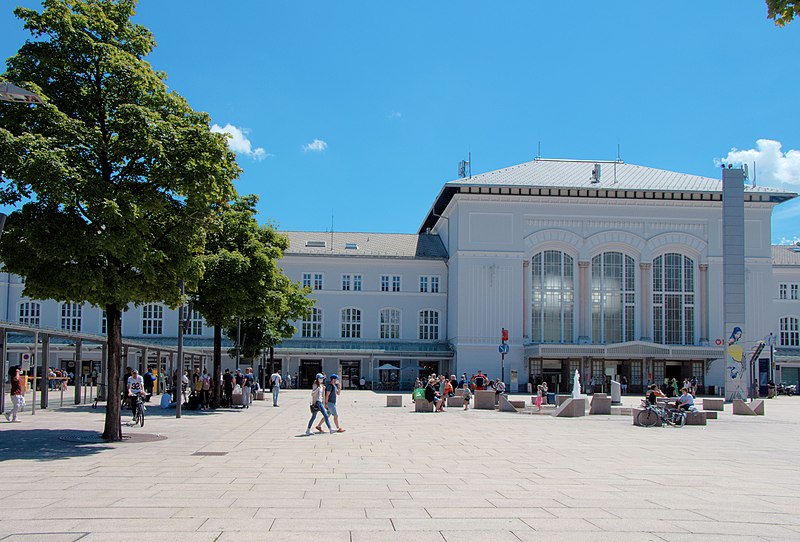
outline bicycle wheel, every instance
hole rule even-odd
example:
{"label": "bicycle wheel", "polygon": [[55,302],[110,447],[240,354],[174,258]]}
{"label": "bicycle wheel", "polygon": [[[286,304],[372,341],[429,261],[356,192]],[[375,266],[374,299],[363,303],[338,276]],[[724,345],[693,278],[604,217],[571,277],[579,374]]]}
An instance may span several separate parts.
{"label": "bicycle wheel", "polygon": [[642,411],[638,413],[637,418],[637,424],[644,427],[653,427],[659,424],[659,418],[657,414],[651,410],[647,409]]}
{"label": "bicycle wheel", "polygon": [[145,414],[144,411],[144,406],[140,400],[137,410],[137,415],[140,426],[140,427],[144,427]]}
{"label": "bicycle wheel", "polygon": [[682,427],[685,426],[687,413],[682,411],[674,413],[674,425],[678,427]]}

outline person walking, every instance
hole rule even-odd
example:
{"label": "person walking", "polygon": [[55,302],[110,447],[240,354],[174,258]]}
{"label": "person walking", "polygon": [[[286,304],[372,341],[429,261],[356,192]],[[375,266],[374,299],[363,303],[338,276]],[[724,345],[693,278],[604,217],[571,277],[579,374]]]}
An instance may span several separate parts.
{"label": "person walking", "polygon": [[273,407],[279,407],[278,400],[280,389],[282,382],[282,378],[278,370],[277,370],[271,375],[270,380],[273,397]]}
{"label": "person walking", "polygon": [[314,381],[312,387],[310,407],[311,411],[311,417],[308,423],[305,435],[308,436],[312,435],[311,428],[318,413],[322,413],[323,418],[331,434],[335,432],[334,431],[331,426],[328,414],[323,403],[325,390],[324,383],[324,375],[321,373],[317,373]]}
{"label": "person walking", "polygon": [[[336,432],[345,432],[345,429],[340,427],[338,416],[337,399],[341,391],[340,382],[337,374],[332,374],[330,377],[330,382],[325,389],[325,397],[324,406],[328,411],[329,415],[333,417],[334,423],[336,427]],[[324,432],[321,428],[323,420],[320,420],[316,427],[317,432]]]}
{"label": "person walking", "polygon": [[10,394],[12,403],[12,411],[3,413],[8,422],[14,423],[18,422],[16,415],[24,409],[25,401],[22,389],[19,366],[14,367],[11,367],[8,374],[11,386]]}
{"label": "person walking", "polygon": [[469,405],[471,398],[471,393],[469,385],[471,383],[466,379],[466,375],[463,376],[461,388],[463,391],[463,397],[464,401],[463,402],[465,411],[469,409]]}
{"label": "person walking", "polygon": [[254,383],[254,377],[252,373],[252,369],[248,367],[243,378],[243,383],[241,384],[242,390],[242,400],[243,408],[249,409],[249,408],[252,403],[252,387]]}
{"label": "person walking", "polygon": [[234,378],[230,371],[230,369],[226,369],[223,378],[223,384],[224,398],[227,406],[232,407],[233,402],[232,398],[234,386]]}
{"label": "person walking", "polygon": [[201,409],[204,410],[208,409],[210,406],[210,398],[212,386],[212,377],[208,372],[207,368],[203,368],[203,372],[200,378],[201,385],[200,400]]}
{"label": "person walking", "polygon": [[543,389],[542,384],[538,384],[537,387],[537,394],[535,400],[535,406],[537,407],[537,411],[541,412],[542,408],[542,406],[541,408],[544,393]]}

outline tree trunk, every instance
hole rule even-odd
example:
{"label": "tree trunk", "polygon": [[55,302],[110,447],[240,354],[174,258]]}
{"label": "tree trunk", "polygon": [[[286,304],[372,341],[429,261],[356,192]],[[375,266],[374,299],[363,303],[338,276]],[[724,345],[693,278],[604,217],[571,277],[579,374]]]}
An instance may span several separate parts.
{"label": "tree trunk", "polygon": [[213,359],[213,375],[214,380],[213,393],[212,407],[215,408],[219,407],[221,403],[221,380],[222,376],[221,371],[221,358],[222,328],[219,324],[214,326]]}
{"label": "tree trunk", "polygon": [[120,386],[120,374],[122,345],[121,326],[121,310],[116,304],[108,304],[106,308],[107,326],[108,330],[107,339],[108,354],[107,371],[107,385],[106,414],[104,430],[101,438],[112,441],[122,441],[120,410],[121,405]]}

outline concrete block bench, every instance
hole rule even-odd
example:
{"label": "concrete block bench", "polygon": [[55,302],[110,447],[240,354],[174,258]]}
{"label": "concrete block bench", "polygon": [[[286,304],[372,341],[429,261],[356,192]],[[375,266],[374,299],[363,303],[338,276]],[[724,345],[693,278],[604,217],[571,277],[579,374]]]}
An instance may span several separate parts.
{"label": "concrete block bench", "polygon": [[611,410],[612,398],[604,394],[593,394],[590,404],[590,408],[589,415],[598,415],[611,414]]}
{"label": "concrete block bench", "polygon": [[706,415],[706,419],[709,420],[714,420],[718,419],[718,411],[711,411],[703,410],[705,411],[700,411],[702,412]]}
{"label": "concrete block bench", "polygon": [[464,399],[463,395],[458,395],[450,397],[447,397],[446,402],[446,407],[462,407],[463,409],[464,403]]}
{"label": "concrete block bench", "polygon": [[494,410],[495,406],[495,392],[491,390],[477,390],[473,396],[474,402],[473,408],[478,409],[483,409]]}
{"label": "concrete block bench", "polygon": [[265,400],[265,392],[262,390],[258,390],[254,395],[254,400],[262,401]]}
{"label": "concrete block bench", "polygon": [[[631,410],[633,425],[642,426],[639,422],[638,417],[639,413],[647,409],[643,408],[639,408],[635,407]],[[650,411],[653,418],[658,419],[658,416],[654,412]],[[658,423],[659,427],[661,423],[660,420],[656,423]]]}
{"label": "concrete block bench", "polygon": [[402,407],[402,395],[388,395],[386,398],[386,407]]}
{"label": "concrete block bench", "polygon": [[[740,399],[735,399],[732,403],[732,413],[735,415],[741,415],[754,416],[758,415],[755,411],[751,406],[751,405]],[[760,407],[763,416],[763,404],[761,404]]]}
{"label": "concrete block bench", "polygon": [[686,412],[686,421],[685,425],[698,425],[703,426],[707,425],[707,416],[706,412],[700,411],[695,412]]}
{"label": "concrete block bench", "polygon": [[566,401],[573,397],[570,395],[560,394],[556,396],[556,406],[559,407]]}
{"label": "concrete block bench", "polygon": [[577,399],[570,397],[560,405],[552,415],[556,417],[580,417],[586,415],[586,400],[583,398]]}
{"label": "concrete block bench", "polygon": [[433,412],[434,408],[433,403],[429,402],[423,398],[414,400],[415,412]]}
{"label": "concrete block bench", "polygon": [[518,409],[524,409],[525,407],[525,401],[523,400],[508,400],[509,403],[513,406]]}
{"label": "concrete block bench", "polygon": [[243,404],[242,398],[242,394],[240,393],[236,393],[232,394],[232,406],[242,406]]}
{"label": "concrete block bench", "polygon": [[750,408],[754,411],[756,415],[760,415],[761,416],[765,415],[765,409],[764,411],[765,403],[765,399],[753,399],[750,404]]}
{"label": "concrete block bench", "polygon": [[724,411],[724,399],[720,398],[703,398],[702,401],[703,410],[710,411]]}
{"label": "concrete block bench", "polygon": [[[518,410],[516,406],[509,401],[505,395],[500,395],[499,400],[499,410],[503,412],[517,412]],[[524,407],[524,401],[523,403],[523,409]]]}

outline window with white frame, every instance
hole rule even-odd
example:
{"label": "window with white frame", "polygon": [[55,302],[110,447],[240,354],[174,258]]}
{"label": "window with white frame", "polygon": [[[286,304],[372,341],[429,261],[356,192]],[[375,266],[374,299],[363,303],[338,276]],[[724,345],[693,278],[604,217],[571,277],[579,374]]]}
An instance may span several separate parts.
{"label": "window with white frame", "polygon": [[439,293],[439,276],[420,276],[419,291],[422,293]]}
{"label": "window with white frame", "polygon": [[312,277],[311,273],[303,273],[302,278],[302,286],[305,288],[311,288],[312,286]]}
{"label": "window with white frame", "polygon": [[574,297],[574,259],[566,253],[554,250],[547,250],[534,255],[531,261],[531,291],[532,341],[537,342],[557,343],[573,341]]}
{"label": "window with white frame", "polygon": [[316,290],[322,290],[323,288],[323,275],[320,273],[316,273],[314,274],[314,278],[313,289]]}
{"label": "window with white frame", "polygon": [[431,276],[430,279],[430,292],[433,293],[438,293],[439,291],[439,277],[437,276]]}
{"label": "window with white frame", "polygon": [[322,310],[318,308],[312,308],[308,314],[304,318],[301,323],[301,336],[304,338],[321,338],[322,320]]}
{"label": "window with white frame", "polygon": [[419,340],[439,340],[439,312],[435,310],[423,310],[419,312]]}
{"label": "window with white frame", "polygon": [[788,284],[782,283],[783,284],[779,284],[779,299],[782,300],[787,300],[788,298]]}
{"label": "window with white frame", "polygon": [[142,306],[142,335],[159,335],[163,334],[163,307],[155,304],[150,304]]}
{"label": "window with white frame", "polygon": [[362,275],[358,274],[354,274],[353,277],[353,291],[362,291]]}
{"label": "window with white frame", "polygon": [[791,284],[790,287],[790,294],[789,296],[790,300],[798,300],[799,296],[798,295],[798,284]]}
{"label": "window with white frame", "polygon": [[361,310],[354,308],[346,308],[341,311],[341,338],[361,338]]}
{"label": "window with white frame", "polygon": [[400,310],[395,308],[388,308],[380,310],[380,339],[400,339]]}
{"label": "window with white frame", "polygon": [[382,292],[388,292],[389,290],[390,278],[388,275],[381,275],[380,280],[380,288]]}
{"label": "window with white frame", "polygon": [[191,310],[189,316],[188,325],[185,331],[186,335],[191,335],[198,336],[202,335],[203,331],[203,319],[199,311],[195,310]]}
{"label": "window with white frame", "polygon": [[60,328],[66,331],[77,332],[81,332],[82,309],[82,305],[77,303],[63,303],[61,306],[61,311]]}
{"label": "window with white frame", "polygon": [[793,317],[785,317],[780,319],[780,346],[792,347],[796,347],[800,346],[800,319]]}
{"label": "window with white frame", "polygon": [[428,283],[428,277],[426,276],[420,276],[419,281],[420,279],[419,286],[419,291],[422,293],[427,293],[429,288]]}
{"label": "window with white frame", "polygon": [[19,304],[19,315],[18,322],[25,325],[36,326],[40,326],[40,317],[41,307],[39,303],[35,302],[25,302]]}
{"label": "window with white frame", "polygon": [[351,275],[349,274],[343,274],[342,277],[342,285],[341,287],[342,291],[350,291],[351,289]]}
{"label": "window with white frame", "polygon": [[592,322],[592,334],[594,343],[617,343],[633,340],[635,325],[635,268],[633,258],[622,253],[613,251],[600,254],[592,258],[591,268]]}
{"label": "window with white frame", "polygon": [[401,290],[401,277],[398,275],[393,275],[392,278],[392,292],[400,292]]}
{"label": "window with white frame", "polygon": [[107,318],[107,314],[105,309],[103,309],[101,315],[101,334],[105,335],[108,333]]}
{"label": "window with white frame", "polygon": [[652,265],[653,283],[653,322],[654,342],[662,344],[690,345],[694,343],[695,331],[695,301],[694,278],[694,262],[691,258],[675,253],[667,253],[655,258]]}

